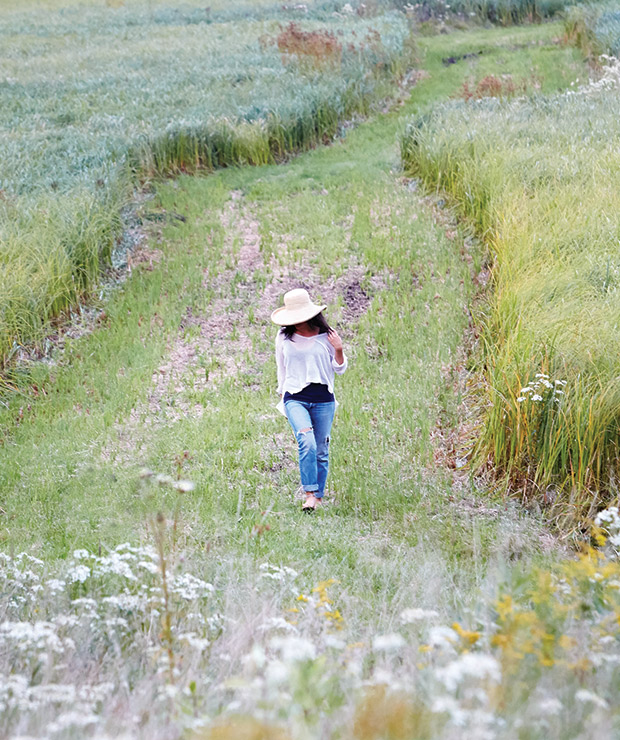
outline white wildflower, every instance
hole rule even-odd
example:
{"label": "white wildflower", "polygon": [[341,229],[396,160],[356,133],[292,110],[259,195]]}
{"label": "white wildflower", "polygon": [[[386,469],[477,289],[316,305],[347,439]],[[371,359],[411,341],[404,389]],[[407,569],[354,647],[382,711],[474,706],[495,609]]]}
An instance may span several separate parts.
{"label": "white wildflower", "polygon": [[607,701],[596,694],[588,690],[584,689],[581,689],[576,692],[575,697],[576,700],[585,703],[591,703],[603,709],[607,709],[609,705]]}
{"label": "white wildflower", "polygon": [[128,628],[129,624],[125,618],[121,617],[112,617],[104,620],[105,626],[111,629],[118,628],[116,627]]}
{"label": "white wildflower", "polygon": [[402,611],[400,615],[400,620],[402,624],[410,624],[420,620],[431,619],[439,616],[438,612],[434,610],[428,610],[420,608],[409,608]]}
{"label": "white wildflower", "polygon": [[399,633],[390,633],[388,634],[378,635],[373,638],[372,645],[373,649],[377,651],[395,652],[403,648],[406,644],[405,639]]}
{"label": "white wildflower", "polygon": [[205,638],[201,638],[197,637],[195,633],[191,632],[179,634],[178,638],[180,641],[185,642],[191,647],[200,652],[204,652],[209,646],[211,644],[209,640]]}
{"label": "white wildflower", "polygon": [[541,398],[543,397],[538,394],[534,394],[531,398],[532,401],[540,401],[544,400]]}
{"label": "white wildflower", "polygon": [[185,573],[175,577],[170,588],[171,591],[186,600],[191,601],[195,600],[199,598],[204,598],[215,591],[213,585],[198,578],[189,573]]}
{"label": "white wildflower", "polygon": [[64,590],[66,586],[66,582],[62,580],[56,579],[49,579],[47,582],[47,586],[50,592],[54,595]]}
{"label": "white wildflower", "polygon": [[112,574],[120,576],[129,580],[136,581],[137,579],[126,561],[127,556],[132,557],[130,554],[122,554],[113,551],[107,556],[98,559],[96,564],[93,570],[93,574],[99,576],[108,574]]}
{"label": "white wildflower", "polygon": [[374,670],[371,679],[366,683],[376,686],[389,686],[390,691],[396,691],[403,690],[404,686],[396,679],[392,672],[384,668],[379,667]]}
{"label": "white wildflower", "polygon": [[517,402],[520,403],[525,401],[526,399],[525,397],[521,396],[517,398]]}
{"label": "white wildflower", "polygon": [[116,607],[121,610],[130,612],[143,610],[145,605],[144,602],[143,597],[125,592],[120,594],[105,597],[101,600],[106,604],[110,606]]}
{"label": "white wildflower", "polygon": [[152,574],[155,574],[159,572],[159,568],[154,562],[150,561],[141,561],[137,563],[138,567],[146,570]]}
{"label": "white wildflower", "polygon": [[286,566],[278,566],[267,563],[263,563],[259,567],[262,572],[260,578],[267,578],[276,581],[283,581],[288,578],[293,579],[297,578],[298,574],[295,570]]}
{"label": "white wildflower", "polygon": [[501,681],[501,670],[499,662],[492,655],[477,653],[465,653],[448,665],[437,671],[437,676],[449,691],[455,691],[458,686],[466,679],[474,679],[487,680],[497,684]]}
{"label": "white wildflower", "polygon": [[558,699],[553,697],[547,697],[539,701],[537,705],[538,710],[543,714],[548,715],[556,715],[560,714],[563,710],[563,706],[562,702]]}
{"label": "white wildflower", "polygon": [[189,492],[193,491],[195,489],[195,485],[192,481],[186,480],[179,480],[174,483],[174,488],[178,491],[182,493]]}
{"label": "white wildflower", "polygon": [[452,648],[457,641],[457,636],[455,632],[452,628],[441,625],[432,627],[429,632],[428,642],[432,647],[443,648]]}
{"label": "white wildflower", "polygon": [[263,646],[257,643],[254,643],[249,654],[243,657],[243,663],[252,667],[256,670],[261,670],[265,665],[267,661],[267,657]]}
{"label": "white wildflower", "polygon": [[56,633],[57,626],[51,622],[38,621],[31,624],[27,622],[14,622],[6,621],[0,624],[0,642],[11,642],[14,646],[23,651],[33,650],[50,650],[57,653],[62,653],[73,645],[73,641],[68,639],[63,640]]}
{"label": "white wildflower", "polygon": [[267,619],[257,628],[262,631],[276,630],[281,629],[288,632],[297,633],[298,631],[295,626],[281,617],[272,617]]}
{"label": "white wildflower", "polygon": [[44,565],[44,561],[29,554],[25,552],[20,552],[15,558],[16,563],[21,563],[26,560],[33,564],[42,566]]}
{"label": "white wildflower", "polygon": [[451,723],[456,726],[464,726],[467,720],[467,713],[461,708],[459,703],[454,697],[448,696],[443,696],[435,699],[431,707],[431,712],[438,714],[449,713]]}
{"label": "white wildflower", "polygon": [[284,663],[291,663],[312,660],[316,657],[316,646],[308,639],[296,636],[276,636],[271,639],[269,643],[270,648],[277,652],[280,656]]}
{"label": "white wildflower", "polygon": [[525,388],[521,388],[520,393],[523,394],[530,392],[531,392],[532,389],[529,387],[523,387]]}
{"label": "white wildflower", "polygon": [[542,373],[538,373],[534,376],[537,378],[539,378],[548,379],[549,377],[550,376]]}
{"label": "white wildflower", "polygon": [[77,560],[85,559],[90,557],[90,553],[87,550],[83,549],[78,549],[73,552],[73,557],[76,561]]}
{"label": "white wildflower", "polygon": [[598,527],[603,523],[611,524],[615,526],[620,525],[620,518],[618,514],[618,507],[614,507],[612,506],[598,513],[595,518],[595,523]]}
{"label": "white wildflower", "polygon": [[91,576],[91,571],[89,567],[85,565],[79,565],[74,566],[67,571],[67,578],[70,584],[76,582],[83,583]]}
{"label": "white wildflower", "polygon": [[327,648],[331,648],[337,650],[341,650],[346,647],[346,643],[342,640],[331,634],[327,634],[325,638],[324,643]]}
{"label": "white wildflower", "polygon": [[64,732],[70,728],[82,728],[98,723],[98,717],[90,712],[73,710],[62,714],[53,722],[48,725],[47,729],[49,733],[56,734]]}
{"label": "white wildflower", "polygon": [[53,623],[61,627],[72,627],[76,626],[80,623],[80,619],[76,616],[72,615],[61,614],[56,616],[52,619]]}
{"label": "white wildflower", "polygon": [[268,663],[265,672],[265,676],[266,680],[269,685],[278,687],[285,683],[287,683],[289,679],[289,671],[287,666],[281,660],[273,660]]}

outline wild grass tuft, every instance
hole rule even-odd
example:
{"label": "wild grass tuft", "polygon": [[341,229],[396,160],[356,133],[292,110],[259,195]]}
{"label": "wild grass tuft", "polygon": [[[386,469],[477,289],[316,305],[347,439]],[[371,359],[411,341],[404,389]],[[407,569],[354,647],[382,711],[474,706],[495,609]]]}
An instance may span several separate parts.
{"label": "wild grass tuft", "polygon": [[568,5],[577,6],[589,6],[598,4],[596,0],[572,0],[568,3],[564,0],[428,0],[422,3],[410,3],[405,0],[400,0],[396,4],[406,9],[428,27],[432,28],[429,22],[433,20],[451,23],[458,19],[477,22],[489,22],[504,26],[508,26],[529,23],[537,23],[564,14]]}
{"label": "wild grass tuft", "polygon": [[568,42],[573,43],[581,49],[591,62],[596,63],[601,54],[611,54],[617,56],[620,52],[620,10],[615,3],[603,2],[595,4],[571,7],[568,12],[564,23],[565,29],[565,36]]}

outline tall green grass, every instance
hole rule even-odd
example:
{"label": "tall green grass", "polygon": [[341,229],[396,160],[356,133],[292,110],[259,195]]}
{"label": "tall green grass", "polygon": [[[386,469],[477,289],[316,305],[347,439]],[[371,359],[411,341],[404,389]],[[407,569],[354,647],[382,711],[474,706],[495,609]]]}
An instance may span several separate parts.
{"label": "tall green grass", "polygon": [[484,328],[482,365],[486,379],[483,426],[477,444],[478,464],[487,460],[526,492],[539,492],[540,500],[561,502],[563,515],[585,515],[603,498],[615,495],[619,467],[620,399],[620,263],[617,246],[620,233],[620,198],[616,185],[620,172],[620,158],[616,144],[620,131],[620,105],[617,94],[592,85],[566,94],[505,103],[487,99],[467,104],[454,102],[438,108],[427,119],[410,122],[401,144],[405,166],[429,187],[446,190],[489,245],[493,261],[493,292],[478,318]]}
{"label": "tall green grass", "polygon": [[620,55],[620,9],[616,3],[605,2],[600,4],[592,4],[570,8],[565,20],[565,30],[567,38],[583,50],[585,54],[594,59],[602,54],[611,54],[616,56]]}
{"label": "tall green grass", "polygon": [[409,62],[408,27],[403,15],[395,12],[364,19],[355,14],[333,16],[331,3],[311,3],[300,24],[304,30],[331,33],[343,50],[337,66],[281,54],[275,41],[282,28],[279,21],[299,20],[299,11],[245,3],[211,9],[192,5],[134,3],[119,7],[92,5],[44,10],[31,7],[7,14],[0,23],[1,61],[5,76],[1,87],[0,142],[0,368],[21,344],[39,338],[51,319],[93,287],[122,229],[120,210],[131,199],[135,185],[146,179],[194,169],[273,162],[334,137],[343,118],[368,111],[374,102],[386,96]]}
{"label": "tall green grass", "polygon": [[403,0],[396,5],[401,5],[409,8],[411,13],[417,15],[420,20],[427,20],[433,18],[441,20],[449,20],[459,17],[476,21],[484,21],[506,26],[534,22],[538,22],[564,14],[569,6],[576,6],[597,4],[597,0],[425,0],[419,3],[408,3]]}

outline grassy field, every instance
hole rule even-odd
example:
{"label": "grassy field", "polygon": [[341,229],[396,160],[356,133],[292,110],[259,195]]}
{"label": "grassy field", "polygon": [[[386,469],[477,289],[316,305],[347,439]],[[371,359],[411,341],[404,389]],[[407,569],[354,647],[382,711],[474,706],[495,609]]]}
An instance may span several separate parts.
{"label": "grassy field", "polygon": [[592,516],[603,500],[613,500],[617,494],[619,409],[617,324],[618,320],[616,239],[619,227],[617,197],[613,186],[620,167],[614,143],[618,135],[617,65],[611,64],[598,81],[553,96],[498,100],[484,97],[446,104],[412,123],[403,139],[403,154],[407,167],[429,186],[448,192],[477,233],[485,238],[493,253],[493,290],[489,304],[480,308],[478,320],[484,334],[481,366],[485,379],[480,402],[485,422],[476,441],[477,464],[490,465],[497,475],[507,474],[515,488],[547,505],[566,524]]}
{"label": "grassy field", "polygon": [[[398,110],[344,131],[336,144],[301,155],[287,164],[223,170],[202,179],[185,175],[155,187],[136,214],[146,237],[132,255],[132,276],[100,306],[96,330],[78,338],[67,331],[62,354],[14,373],[15,392],[4,396],[0,413],[0,520],[2,543],[0,642],[0,732],[7,737],[260,738],[322,738],[611,737],[617,732],[617,516],[612,511],[594,533],[600,545],[609,534],[608,548],[564,561],[560,547],[532,516],[508,501],[494,499],[459,470],[457,427],[464,412],[465,346],[471,339],[469,306],[485,274],[484,254],[468,228],[457,226],[442,197],[427,198],[401,171],[397,138],[407,116],[477,86],[486,76],[510,73],[550,92],[585,74],[578,54],[551,42],[561,28],[550,26],[456,34],[420,40],[420,77],[409,101]],[[302,281],[324,303],[344,339],[352,365],[336,386],[340,405],[333,433],[333,463],[327,505],[313,517],[301,516],[293,436],[275,410],[272,311],[286,289]]]}
{"label": "grassy field", "polygon": [[101,3],[52,6],[42,14],[38,5],[22,5],[0,18],[2,101],[0,108],[0,365],[8,364],[24,344],[45,336],[51,318],[80,301],[93,287],[111,258],[123,226],[123,212],[137,184],[164,174],[238,164],[280,161],[287,153],[303,150],[336,135],[340,121],[367,110],[394,90],[392,82],[404,72],[410,61],[405,51],[409,30],[403,15],[392,11],[364,19],[353,12],[333,15],[333,3],[312,3],[303,11],[262,3],[204,5],[137,2]]}

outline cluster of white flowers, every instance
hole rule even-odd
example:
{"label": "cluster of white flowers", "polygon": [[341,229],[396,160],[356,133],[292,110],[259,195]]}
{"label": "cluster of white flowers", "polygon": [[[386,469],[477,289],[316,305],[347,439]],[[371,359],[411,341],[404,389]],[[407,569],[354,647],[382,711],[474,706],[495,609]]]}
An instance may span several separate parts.
{"label": "cluster of white flowers", "polygon": [[616,555],[620,554],[620,516],[618,507],[612,506],[600,512],[596,516],[594,521],[596,526],[604,529],[607,536],[607,544],[611,546]]}
{"label": "cluster of white flowers", "polygon": [[275,586],[278,584],[286,591],[293,593],[297,592],[295,582],[299,575],[297,571],[287,566],[281,566],[268,563],[264,563],[259,566],[260,570],[260,581],[265,584],[269,583]]}
{"label": "cluster of white flowers", "polygon": [[[122,678],[111,659],[107,670],[98,662],[108,651],[120,659],[142,665],[147,655],[150,662],[141,669],[151,670],[153,679],[165,684],[170,676],[167,651],[162,649],[161,628],[164,603],[159,557],[153,548],[124,543],[100,556],[78,548],[67,561],[57,564],[55,573],[49,575],[43,561],[23,553],[14,557],[0,552],[0,735],[10,734],[15,721],[22,730],[32,727],[36,736],[40,736],[40,718],[45,716],[45,738],[56,738],[94,732],[103,725],[102,709]],[[225,621],[204,599],[214,596],[215,586],[188,572],[179,572],[173,566],[168,572],[169,608],[183,614],[182,629],[174,625],[171,633],[174,651],[198,661],[225,626]],[[185,614],[186,604],[195,604],[195,610]],[[160,670],[164,657],[167,665]],[[94,660],[98,670],[91,670]]]}
{"label": "cluster of white flowers", "polygon": [[170,587],[170,591],[176,594],[186,601],[196,601],[194,600],[205,598],[214,593],[215,590],[213,585],[198,578],[189,573],[183,573],[178,575],[174,578]]}
{"label": "cluster of white flowers", "polygon": [[454,692],[463,683],[471,680],[488,681],[497,684],[501,681],[501,670],[500,665],[496,658],[488,654],[476,653],[465,653],[444,667],[437,671],[437,676],[450,692]]}
{"label": "cluster of white flowers", "polygon": [[616,91],[620,90],[620,59],[614,56],[602,55],[599,58],[601,65],[599,73],[585,84],[577,87],[573,90],[568,90],[564,95],[568,97],[578,95],[586,96],[609,91]]}
{"label": "cluster of white flowers", "polygon": [[530,381],[527,385],[520,390],[520,395],[517,399],[518,404],[526,401],[541,402],[551,399],[558,404],[565,393],[562,389],[566,384],[566,380],[556,380],[552,381],[549,376],[543,373],[537,373],[534,380]]}

